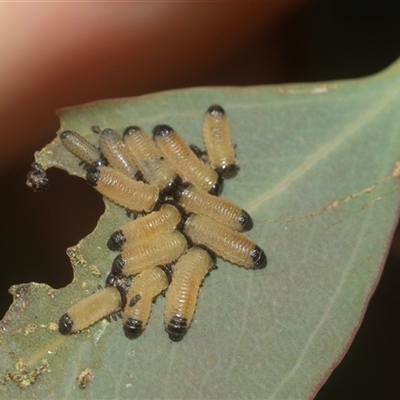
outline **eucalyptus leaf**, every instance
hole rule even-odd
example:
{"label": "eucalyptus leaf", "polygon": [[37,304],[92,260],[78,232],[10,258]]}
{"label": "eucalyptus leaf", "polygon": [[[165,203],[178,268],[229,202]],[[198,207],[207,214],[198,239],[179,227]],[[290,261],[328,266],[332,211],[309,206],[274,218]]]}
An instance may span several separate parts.
{"label": "eucalyptus leaf", "polygon": [[[46,285],[33,283],[11,287],[14,302],[0,324],[0,397],[5,398],[173,398],[231,398],[300,399],[313,397],[347,350],[359,326],[370,298],[379,279],[399,213],[400,141],[400,66],[399,62],[380,74],[360,80],[238,88],[200,88],[172,91],[139,97],[96,102],[59,111],[62,128],[77,131],[94,144],[99,139],[90,126],[110,127],[120,132],[128,125],[137,124],[149,133],[156,124],[169,123],[187,142],[201,145],[201,125],[204,112],[213,103],[221,104],[227,111],[241,169],[236,178],[225,182],[224,196],[238,204],[252,215],[256,227],[247,234],[268,254],[267,269],[252,271],[218,260],[219,268],[206,279],[200,293],[194,322],[185,338],[177,344],[169,340],[163,325],[164,297],[157,298],[147,330],[140,338],[130,341],[123,335],[121,323],[101,321],[78,335],[62,336],[57,329],[58,319],[70,306],[93,292],[103,283],[115,254],[105,246],[109,235],[129,219],[124,210],[106,200],[106,210],[94,231],[68,251],[74,271],[74,281],[64,289],[55,290]],[[45,168],[58,167],[82,178],[85,174],[75,156],[67,152],[57,137],[34,157]]]}

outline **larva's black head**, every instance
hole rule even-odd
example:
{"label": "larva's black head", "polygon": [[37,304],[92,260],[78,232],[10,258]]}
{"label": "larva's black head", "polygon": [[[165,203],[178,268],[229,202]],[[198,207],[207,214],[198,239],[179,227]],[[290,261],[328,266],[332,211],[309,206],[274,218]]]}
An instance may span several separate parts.
{"label": "larva's black head", "polygon": [[216,104],[212,104],[207,110],[207,112],[211,114],[213,116],[221,116],[225,115],[225,111],[222,106]]}
{"label": "larva's black head", "polygon": [[193,185],[189,184],[191,183],[185,182],[180,185],[180,186],[176,188],[175,192],[173,193],[173,197],[175,201],[179,203],[179,202],[181,198],[184,194],[187,189],[191,186]]}
{"label": "larva's black head", "polygon": [[130,339],[135,339],[140,336],[143,332],[144,331],[143,326],[143,322],[139,320],[132,318],[128,318],[125,322],[123,326],[123,330],[124,332],[126,337]]}
{"label": "larva's black head", "polygon": [[124,130],[123,137],[130,135],[132,135],[136,134],[136,133],[141,131],[141,128],[137,126],[129,126]]}
{"label": "larva's black head", "polygon": [[75,137],[76,135],[76,133],[72,131],[68,130],[65,131],[60,134],[60,139],[63,140],[67,140],[71,138],[71,137]]}
{"label": "larva's black head", "polygon": [[111,273],[110,272],[106,278],[105,283],[105,287],[116,286],[118,283],[118,277]]}
{"label": "larva's black head", "polygon": [[216,172],[223,178],[229,179],[235,177],[240,169],[238,165],[236,164],[232,164],[228,165],[223,165],[215,169]]}
{"label": "larva's black head", "polygon": [[168,125],[162,124],[160,125],[156,125],[153,129],[153,138],[159,136],[164,137],[162,136],[166,136],[172,133],[173,131],[173,129]]}
{"label": "larva's black head", "polygon": [[218,175],[218,178],[216,182],[209,191],[208,193],[209,193],[212,195],[218,196],[222,193],[224,180],[223,180],[222,176]]}
{"label": "larva's black head", "polygon": [[266,267],[267,265],[267,258],[264,252],[257,244],[251,254],[251,257],[253,261],[253,269],[261,269]]}
{"label": "larva's black head", "polygon": [[238,220],[242,227],[242,230],[240,231],[248,231],[252,229],[254,225],[253,221],[251,217],[246,211],[242,209],[241,215],[240,215]]}
{"label": "larva's black head", "polygon": [[30,187],[36,192],[41,192],[46,191],[49,187],[49,181],[47,175],[45,171],[41,166],[41,165],[35,162],[31,164],[31,169],[28,173],[27,176],[27,180],[26,184]]}
{"label": "larva's black head", "polygon": [[115,135],[116,133],[113,129],[109,128],[107,128],[105,129],[101,132],[102,137],[103,136],[108,136]]}
{"label": "larva's black head", "polygon": [[122,230],[118,230],[111,235],[107,243],[107,246],[110,250],[115,251],[121,251],[123,246],[126,242],[126,237],[123,232]]}
{"label": "larva's black head", "polygon": [[100,175],[100,171],[96,168],[93,166],[89,168],[86,175],[86,179],[88,183],[92,186],[96,186]]}
{"label": "larva's black head", "polygon": [[187,319],[176,315],[174,315],[169,322],[167,327],[166,328],[167,334],[168,332],[169,337],[172,341],[177,342],[183,339],[188,330],[187,321]]}
{"label": "larva's black head", "polygon": [[69,315],[67,314],[69,313],[66,313],[62,315],[59,321],[59,332],[64,335],[67,334],[71,333],[73,325],[73,321]]}
{"label": "larva's black head", "polygon": [[119,276],[122,274],[122,270],[125,264],[125,262],[120,253],[113,261],[111,271],[114,275]]}

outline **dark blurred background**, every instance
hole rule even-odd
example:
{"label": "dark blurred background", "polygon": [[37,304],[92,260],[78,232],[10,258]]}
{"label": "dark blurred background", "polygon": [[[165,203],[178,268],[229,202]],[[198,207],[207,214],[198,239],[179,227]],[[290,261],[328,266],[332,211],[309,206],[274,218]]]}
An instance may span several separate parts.
{"label": "dark blurred background", "polygon": [[[0,106],[2,132],[1,161],[1,252],[0,315],[6,313],[12,299],[7,290],[12,285],[29,281],[44,282],[56,288],[66,286],[72,279],[72,269],[64,251],[92,231],[103,208],[101,199],[85,182],[57,170],[49,170],[51,188],[48,192],[35,194],[25,184],[27,172],[33,159],[33,153],[52,139],[59,126],[54,109],[104,98],[121,97],[183,87],[213,85],[248,85],[355,78],[379,72],[400,57],[400,2],[391,1],[369,2],[346,2],[324,1],[317,2],[226,4],[199,4],[183,6],[165,24],[166,9],[160,9],[150,36],[143,36],[130,43],[126,32],[121,27],[121,39],[128,40],[127,44],[112,41],[113,24],[103,24],[99,30],[104,35],[96,46],[87,50],[79,37],[74,38],[72,30],[82,29],[83,19],[75,18],[76,9],[63,9],[68,23],[64,27],[55,23],[47,28],[46,37],[54,36],[56,41],[43,44],[43,57],[58,50],[51,63],[34,78],[16,74],[15,81],[4,81],[14,88]],[[380,282],[370,304],[361,327],[349,351],[318,394],[316,399],[399,399],[400,337],[398,285],[400,281],[400,232],[398,228]],[[34,9],[3,8],[3,39],[12,39],[19,25],[40,17],[50,9],[36,4]],[[35,63],[33,55],[42,45],[32,39],[27,44],[27,48],[14,58],[28,69]],[[158,37],[166,37],[164,45],[149,47],[139,43],[152,35],[153,42],[157,43]],[[81,52],[82,63],[67,57],[69,46],[75,46],[77,52]],[[3,43],[2,58],[16,55]],[[57,40],[63,41],[63,35],[72,35],[67,44],[57,48]],[[151,9],[139,10],[143,19],[152,18]],[[197,29],[195,20],[200,20],[203,34],[192,33]],[[143,59],[144,68],[134,70]],[[138,31],[143,28],[135,19]],[[188,18],[181,23],[182,14]],[[168,35],[175,37],[168,43]]]}

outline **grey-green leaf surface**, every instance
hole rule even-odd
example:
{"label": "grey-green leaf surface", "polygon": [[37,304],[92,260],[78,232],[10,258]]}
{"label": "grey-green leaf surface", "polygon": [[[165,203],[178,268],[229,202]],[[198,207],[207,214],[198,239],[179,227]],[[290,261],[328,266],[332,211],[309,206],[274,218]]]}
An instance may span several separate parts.
{"label": "grey-green leaf surface", "polygon": [[[94,232],[68,251],[74,268],[74,281],[64,289],[55,290],[45,285],[32,283],[13,287],[14,303],[0,324],[1,398],[25,397],[82,399],[123,398],[231,398],[302,399],[312,397],[344,355],[356,332],[380,275],[399,212],[400,142],[400,62],[380,74],[361,80],[242,88],[201,88],[173,91],[140,97],[97,102],[60,111],[61,128],[78,131],[94,144],[98,139],[90,126],[111,127],[120,132],[128,125],[138,125],[148,132],[158,123],[168,123],[190,143],[202,144],[201,127],[203,113],[210,104],[219,103],[226,108],[241,170],[236,178],[225,182],[224,197],[232,200],[251,213],[256,226],[247,234],[268,253],[267,269],[252,271],[218,260],[219,267],[206,279],[201,290],[194,322],[185,338],[177,344],[169,340],[163,325],[164,298],[157,299],[147,330],[133,342],[124,336],[120,322],[101,321],[79,335],[63,336],[57,332],[57,320],[71,305],[93,292],[106,276],[115,255],[105,247],[108,236],[127,220],[125,211],[106,201],[106,210]],[[44,168],[59,167],[74,175],[84,177],[84,170],[56,139],[35,155]]]}

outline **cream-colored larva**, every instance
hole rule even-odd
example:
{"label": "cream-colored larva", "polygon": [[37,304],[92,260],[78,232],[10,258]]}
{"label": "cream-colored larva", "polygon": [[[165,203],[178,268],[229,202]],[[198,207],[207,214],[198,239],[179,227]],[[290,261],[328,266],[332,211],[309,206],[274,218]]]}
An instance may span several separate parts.
{"label": "cream-colored larva", "polygon": [[203,190],[200,190],[192,185],[185,183],[180,186],[174,193],[174,197],[178,204],[188,213],[193,213],[206,215],[234,230],[240,232],[250,230],[253,226],[253,222],[251,217],[247,212],[228,200],[223,198],[211,195]]}
{"label": "cream-colored larva", "polygon": [[176,341],[180,341],[188,331],[194,315],[200,286],[204,278],[216,261],[207,250],[199,247],[192,247],[182,256],[179,259],[175,264],[171,283],[166,294],[166,301],[165,306],[164,319],[166,330],[171,340]]}
{"label": "cream-colored larva", "polygon": [[114,260],[112,266],[112,274],[117,275],[132,276],[138,274],[147,269],[157,266],[167,265],[178,259],[182,253],[186,251],[188,246],[186,238],[178,231],[162,234],[148,240],[138,242],[129,247],[117,256]]}
{"label": "cream-colored larva", "polygon": [[101,166],[95,169],[90,169],[87,174],[87,182],[96,188],[95,189],[110,200],[123,207],[129,210],[139,212],[149,212],[154,208],[159,196],[159,191],[157,186],[147,184],[143,182],[131,179],[124,174],[110,167]]}
{"label": "cream-colored larva", "polygon": [[126,300],[126,295],[122,288],[118,287],[106,287],[108,288],[101,289],[70,307],[64,315],[63,314],[59,321],[59,332],[63,334],[75,333],[87,328],[99,320],[117,312],[124,307]]}
{"label": "cream-colored larva", "polygon": [[214,195],[218,195],[222,192],[223,180],[215,171],[198,159],[189,146],[169,125],[157,125],[153,130],[153,137],[157,146],[181,177],[183,181],[192,183],[193,185]]}
{"label": "cream-colored larva", "polygon": [[101,152],[108,161],[111,167],[123,173],[133,179],[140,179],[142,175],[140,172],[135,160],[131,153],[124,143],[121,136],[112,129],[106,129],[101,132],[99,143]]}
{"label": "cream-colored larva", "polygon": [[172,167],[164,158],[161,152],[156,146],[151,138],[137,126],[131,126],[125,129],[123,137],[125,144],[132,154],[139,168],[143,175],[144,180],[151,184],[156,185],[163,194],[168,194],[172,192],[181,181],[181,179],[177,174]]}
{"label": "cream-colored larva", "polygon": [[210,106],[205,114],[203,122],[203,137],[207,151],[208,161],[211,167],[217,171],[223,178],[231,178],[235,176],[239,169],[237,164],[235,152],[231,142],[229,125],[225,111],[221,106],[217,105]]}
{"label": "cream-colored larva", "polygon": [[137,242],[147,240],[164,233],[168,233],[174,231],[180,222],[182,217],[180,212],[174,205],[165,202],[160,209],[128,223],[123,226],[111,235],[107,245],[110,250],[123,250]]}
{"label": "cream-colored larva", "polygon": [[100,151],[92,144],[88,141],[82,136],[76,132],[67,130],[60,134],[60,139],[64,147],[77,157],[87,165],[90,165],[95,163],[100,164],[104,162],[100,158]]}
{"label": "cream-colored larva", "polygon": [[169,281],[165,272],[159,267],[149,269],[145,270],[135,277],[127,294],[127,302],[124,309],[123,316],[123,329],[126,336],[131,339],[138,338],[146,328],[151,312],[153,299],[168,287]]}
{"label": "cream-colored larva", "polygon": [[184,226],[184,231],[195,244],[200,244],[205,246],[214,252],[219,256],[232,263],[250,269],[260,269],[266,267],[267,263],[267,258],[263,250],[247,237],[231,229],[211,218],[207,216],[196,214],[190,214],[186,220]]}

